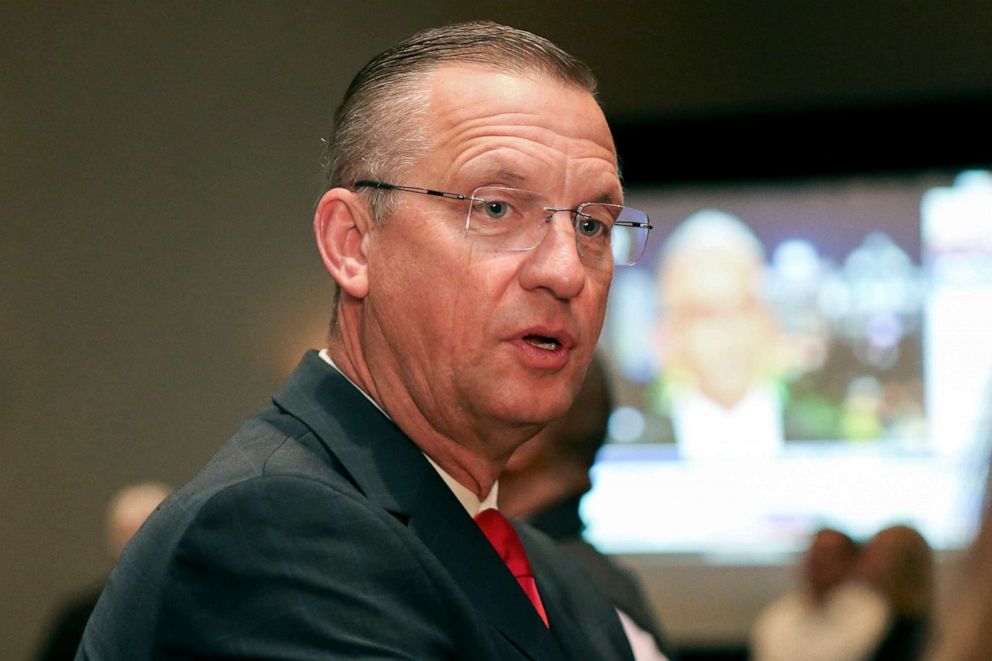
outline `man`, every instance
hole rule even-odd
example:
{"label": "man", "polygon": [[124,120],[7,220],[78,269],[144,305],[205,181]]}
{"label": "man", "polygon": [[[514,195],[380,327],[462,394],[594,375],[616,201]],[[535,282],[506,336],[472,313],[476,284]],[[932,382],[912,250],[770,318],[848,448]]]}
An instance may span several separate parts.
{"label": "man", "polygon": [[815,534],[805,557],[803,567],[803,587],[776,600],[764,609],[757,620],[752,633],[752,658],[756,661],[787,661],[801,658],[813,661],[851,661],[867,659],[889,623],[889,609],[883,596],[863,581],[853,579],[860,556],[860,546],[851,538],[838,530],[823,528]]}
{"label": "man", "polygon": [[783,344],[771,309],[763,298],[764,248],[748,227],[737,218],[716,210],[704,210],[690,216],[666,241],[659,267],[658,284],[663,313],[659,319],[656,342],[664,378],[653,394],[654,407],[670,421],[680,457],[691,459],[772,457],[780,451],[784,437],[782,384]]}
{"label": "man", "polygon": [[580,499],[592,487],[589,472],[606,437],[609,417],[613,407],[606,371],[601,359],[594,355],[584,382],[569,411],[515,451],[500,478],[500,508],[506,514],[525,518],[531,525],[553,538],[583,566],[593,583],[616,607],[636,659],[642,661],[665,659],[663,639],[652,608],[644,596],[637,579],[582,538],[583,523],[579,514]]}
{"label": "man", "polygon": [[934,565],[933,550],[920,532],[909,525],[894,525],[882,529],[866,542],[856,569],[857,575],[880,592],[887,600],[893,616],[870,656],[870,661],[915,661],[924,657],[931,633],[934,610]]}
{"label": "man", "polygon": [[[140,482],[123,487],[113,496],[106,510],[105,525],[105,543],[109,558],[116,562],[126,544],[148,517],[168,495],[171,490],[167,485],[156,482]],[[52,623],[36,656],[39,661],[59,661],[74,658],[88,620],[96,604],[103,586],[92,588],[63,605]]]}
{"label": "man", "polygon": [[515,532],[495,510],[498,476],[513,450],[570,407],[598,338],[615,260],[631,262],[648,229],[646,215],[624,208],[612,138],[593,95],[595,83],[588,69],[543,38],[492,23],[473,23],[426,31],[379,55],[357,75],[338,110],[327,161],[330,188],[316,205],[314,228],[322,260],[338,289],[327,350],[308,353],[266,411],[249,421],[194,480],[172,497],[127,548],[88,627],[79,659],[213,658],[594,659],[631,658],[613,607],[580,579],[580,569],[561,559],[550,541],[526,528]]}

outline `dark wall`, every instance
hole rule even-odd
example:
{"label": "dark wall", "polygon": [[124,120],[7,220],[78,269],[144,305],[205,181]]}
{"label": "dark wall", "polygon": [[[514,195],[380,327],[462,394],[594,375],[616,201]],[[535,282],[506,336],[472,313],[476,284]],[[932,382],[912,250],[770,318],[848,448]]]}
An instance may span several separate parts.
{"label": "dark wall", "polygon": [[602,100],[611,116],[665,118],[747,109],[810,107],[992,94],[992,2],[749,2],[690,0],[640,3],[576,2],[330,2],[4,3],[0,10],[0,476],[4,540],[0,547],[0,658],[25,658],[38,640],[44,622],[61,595],[100,579],[108,568],[100,536],[103,506],[116,487],[148,477],[181,484],[273,389],[305,348],[321,344],[329,290],[310,237],[310,213],[318,188],[319,138],[330,131],[330,113],[354,72],[373,54],[416,29],[457,19],[490,17],[544,34],[590,63],[602,79]]}

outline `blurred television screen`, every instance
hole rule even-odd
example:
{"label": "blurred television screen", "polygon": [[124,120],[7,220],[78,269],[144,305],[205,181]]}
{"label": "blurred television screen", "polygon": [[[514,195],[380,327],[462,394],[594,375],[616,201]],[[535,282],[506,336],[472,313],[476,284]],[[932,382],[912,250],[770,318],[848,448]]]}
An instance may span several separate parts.
{"label": "blurred television screen", "polygon": [[937,549],[961,548],[970,540],[984,495],[986,463],[992,438],[992,188],[992,173],[980,170],[880,174],[783,181],[642,186],[630,190],[625,204],[648,211],[655,226],[644,256],[635,267],[617,268],[601,344],[614,376],[616,407],[610,419],[610,436],[594,469],[594,485],[582,505],[589,540],[608,552],[695,554],[719,561],[778,559],[803,548],[811,531],[828,524],[864,537],[895,521],[915,525]]}

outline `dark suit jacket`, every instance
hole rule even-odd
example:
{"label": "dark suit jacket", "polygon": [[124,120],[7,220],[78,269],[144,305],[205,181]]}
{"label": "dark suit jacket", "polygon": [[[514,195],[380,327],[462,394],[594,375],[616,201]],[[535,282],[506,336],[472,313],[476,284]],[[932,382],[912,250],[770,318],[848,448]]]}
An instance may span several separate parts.
{"label": "dark suit jacket", "polygon": [[125,550],[90,621],[77,659],[247,658],[258,659],[630,659],[630,651],[611,605],[583,580],[580,568],[564,560],[551,540],[525,526],[520,529],[550,621],[550,631],[476,525],[416,446],[353,386],[311,350],[274,399],[274,405],[248,421],[191,482],[173,494],[148,521]]}

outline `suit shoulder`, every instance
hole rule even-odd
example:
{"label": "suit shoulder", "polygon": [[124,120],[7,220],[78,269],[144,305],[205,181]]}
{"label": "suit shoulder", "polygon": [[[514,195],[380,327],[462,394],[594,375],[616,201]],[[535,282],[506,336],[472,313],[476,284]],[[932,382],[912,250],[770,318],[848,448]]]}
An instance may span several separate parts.
{"label": "suit shoulder", "polygon": [[168,499],[189,513],[196,510],[218,493],[239,483],[269,476],[297,476],[348,490],[350,483],[347,473],[328,450],[301,421],[271,406],[245,422],[190,481]]}
{"label": "suit shoulder", "polygon": [[448,601],[441,596],[451,591],[425,551],[408,532],[403,523],[356,492],[306,475],[266,474],[225,488],[204,504],[178,544],[164,592],[155,638],[163,648],[187,650],[208,656],[236,656],[241,646],[273,638],[317,641],[314,646],[334,657],[400,656],[411,649],[421,658],[439,658],[451,655],[452,638],[439,623],[452,621]]}
{"label": "suit shoulder", "polygon": [[[305,474],[265,473],[231,482],[196,501],[196,509],[184,510],[178,505],[162,513],[142,535],[116,570],[87,633],[86,649],[93,658],[146,658],[122,650],[147,650],[151,658],[172,655],[209,658],[239,658],[245,649],[264,650],[263,658],[288,658],[296,648],[319,649],[336,658],[402,657],[407,647],[422,659],[451,656],[452,638],[440,624],[452,618],[438,574],[400,521],[345,484]],[[268,649],[273,640],[287,648]]]}

